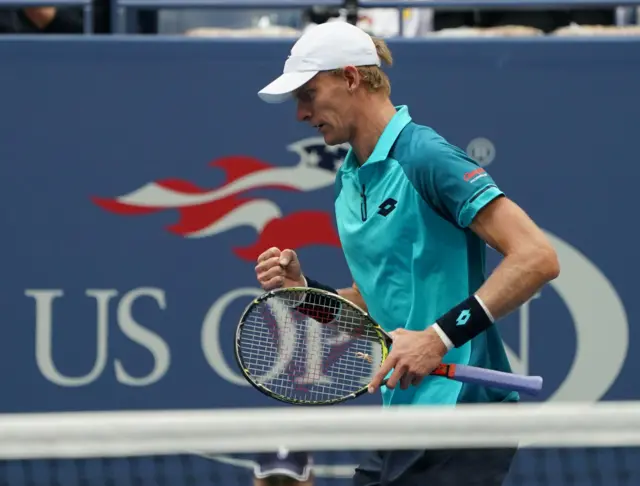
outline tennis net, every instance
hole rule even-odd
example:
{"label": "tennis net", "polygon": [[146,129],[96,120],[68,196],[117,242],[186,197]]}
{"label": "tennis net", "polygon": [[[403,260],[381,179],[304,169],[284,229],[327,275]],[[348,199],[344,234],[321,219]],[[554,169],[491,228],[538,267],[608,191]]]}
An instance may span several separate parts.
{"label": "tennis net", "polygon": [[461,448],[509,447],[516,443],[520,447],[505,486],[640,486],[640,402],[601,402],[596,404],[528,404],[495,406],[462,406],[444,409],[438,407],[382,409],[378,407],[344,406],[314,408],[280,407],[269,409],[231,409],[211,411],[167,411],[0,415],[0,485],[23,486],[47,485],[74,486],[251,485],[253,461],[257,452],[274,452],[282,448],[309,451],[314,457],[314,485],[347,485],[362,455],[373,449]]}

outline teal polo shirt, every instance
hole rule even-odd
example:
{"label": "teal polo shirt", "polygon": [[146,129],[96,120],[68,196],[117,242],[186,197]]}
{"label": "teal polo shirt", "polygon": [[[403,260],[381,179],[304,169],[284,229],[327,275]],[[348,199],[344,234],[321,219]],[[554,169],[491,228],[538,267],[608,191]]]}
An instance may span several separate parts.
{"label": "teal polo shirt", "polygon": [[[449,143],[431,128],[414,123],[406,106],[401,106],[382,134],[372,154],[361,167],[351,149],[337,174],[335,186],[335,210],[338,232],[348,266],[372,317],[387,331],[403,328],[416,331],[424,330],[443,314],[475,292],[485,282],[485,261],[486,243],[468,228],[479,210],[503,194],[489,174],[463,151]],[[383,405],[421,405],[511,401],[519,399],[517,394],[430,376],[425,378],[419,386],[411,386],[408,390],[382,388]],[[445,363],[467,364],[503,371],[512,371],[498,329],[494,326],[461,347],[452,349],[444,358]]]}

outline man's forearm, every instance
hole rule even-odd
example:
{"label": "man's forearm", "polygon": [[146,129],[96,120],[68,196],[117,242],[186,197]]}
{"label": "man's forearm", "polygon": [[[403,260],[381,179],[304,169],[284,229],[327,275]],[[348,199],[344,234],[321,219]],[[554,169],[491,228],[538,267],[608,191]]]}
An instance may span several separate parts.
{"label": "man's forearm", "polygon": [[476,293],[492,316],[495,321],[509,314],[534,296],[537,291],[547,283],[557,277],[559,271],[559,267],[555,253],[546,249],[536,249],[527,252],[523,252],[507,255]]}
{"label": "man's forearm", "polygon": [[367,307],[361,294],[358,289],[353,287],[345,288],[337,290],[339,295],[353,303],[365,311],[367,311]]}

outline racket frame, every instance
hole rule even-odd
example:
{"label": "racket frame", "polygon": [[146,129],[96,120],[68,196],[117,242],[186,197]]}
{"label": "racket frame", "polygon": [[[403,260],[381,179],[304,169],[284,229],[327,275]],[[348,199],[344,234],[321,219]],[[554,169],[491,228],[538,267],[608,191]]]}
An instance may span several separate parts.
{"label": "racket frame", "polygon": [[378,336],[381,349],[381,364],[387,358],[392,339],[379,324],[375,322],[371,316],[359,306],[339,295],[321,289],[304,287],[287,287],[268,291],[255,298],[245,307],[236,329],[234,346],[236,362],[246,380],[259,391],[269,397],[288,404],[312,406],[327,405],[332,405],[354,399],[368,392],[368,384],[350,394],[335,399],[320,401],[311,401],[292,398],[277,393],[253,379],[252,375],[242,359],[240,348],[240,340],[246,320],[253,308],[261,303],[278,295],[297,292],[308,293],[337,300],[343,305],[350,306],[360,313],[363,319],[368,320],[371,328]]}

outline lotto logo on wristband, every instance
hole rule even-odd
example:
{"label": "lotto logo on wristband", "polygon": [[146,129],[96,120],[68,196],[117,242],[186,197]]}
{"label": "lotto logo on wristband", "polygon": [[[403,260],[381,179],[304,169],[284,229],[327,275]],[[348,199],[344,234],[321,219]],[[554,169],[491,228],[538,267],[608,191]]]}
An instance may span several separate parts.
{"label": "lotto logo on wristband", "polygon": [[471,314],[469,310],[463,310],[459,315],[457,319],[456,318],[456,323],[458,326],[462,326],[466,324],[470,318]]}

